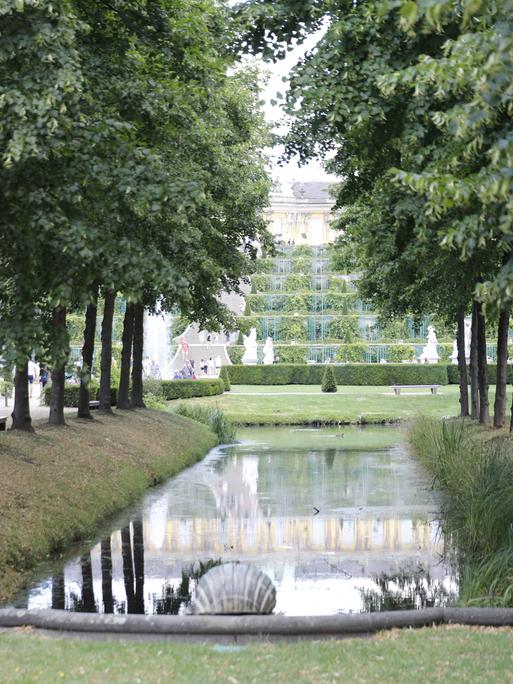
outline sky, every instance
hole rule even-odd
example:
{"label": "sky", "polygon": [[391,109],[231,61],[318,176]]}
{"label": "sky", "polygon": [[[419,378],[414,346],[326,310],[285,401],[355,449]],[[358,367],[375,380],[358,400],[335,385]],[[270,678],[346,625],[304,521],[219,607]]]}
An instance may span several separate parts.
{"label": "sky", "polygon": [[[271,104],[271,100],[276,100],[277,93],[285,94],[288,84],[282,81],[283,76],[287,77],[290,70],[307,51],[313,48],[319,39],[321,32],[308,37],[303,44],[295,48],[283,59],[274,64],[264,62],[260,59],[256,60],[263,72],[269,73],[269,80],[262,93],[262,99],[265,103],[264,108],[266,119],[275,123],[283,121],[276,132],[280,133],[286,132],[286,127],[283,123],[284,116],[279,104],[275,105]],[[336,177],[327,174],[319,162],[312,162],[301,167],[292,161],[284,166],[278,166],[277,161],[283,148],[275,148],[269,151],[269,155],[273,163],[272,168],[272,175],[274,179],[278,179],[282,182],[289,183],[296,181],[302,182],[315,181],[336,181]]]}

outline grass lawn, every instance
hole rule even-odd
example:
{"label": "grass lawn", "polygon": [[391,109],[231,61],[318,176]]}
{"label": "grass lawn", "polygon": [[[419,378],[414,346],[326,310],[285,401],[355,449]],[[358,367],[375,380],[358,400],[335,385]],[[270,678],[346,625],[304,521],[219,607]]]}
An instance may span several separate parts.
{"label": "grass lawn", "polygon": [[[141,495],[150,486],[166,479],[201,458],[216,442],[215,436],[204,426],[182,417],[161,412],[147,410],[114,412],[112,416],[99,416],[93,421],[69,419],[67,427],[53,428],[45,424],[36,425],[36,433],[0,432],[0,594],[0,600],[8,600],[23,580],[25,572],[54,552],[64,548],[73,541],[87,538],[106,517],[123,509]],[[0,682],[5,681],[0,664]]]}
{"label": "grass lawn", "polygon": [[1,681],[10,684],[36,682],[86,682],[90,684],[114,684],[119,682],[208,684],[213,683],[313,683],[317,684],[341,682],[389,683],[416,682],[513,682],[513,629],[445,627],[386,632],[374,638],[319,642],[309,641],[275,644],[254,644],[243,647],[168,643],[164,642],[142,643],[119,641],[90,642],[70,639],[34,637],[27,634],[0,635]]}
{"label": "grass lawn", "polygon": [[[318,386],[307,385],[261,386],[232,385],[232,391],[221,396],[208,397],[186,400],[204,406],[216,406],[235,422],[241,424],[261,424],[266,425],[332,423],[375,423],[386,421],[407,420],[417,415],[437,417],[457,415],[459,411],[459,391],[456,385],[442,386],[434,397],[426,390],[402,394],[397,398],[389,387],[363,386],[339,386],[336,394],[323,394]],[[490,386],[490,405],[494,403],[494,388]],[[170,409],[176,402],[169,402]]]}

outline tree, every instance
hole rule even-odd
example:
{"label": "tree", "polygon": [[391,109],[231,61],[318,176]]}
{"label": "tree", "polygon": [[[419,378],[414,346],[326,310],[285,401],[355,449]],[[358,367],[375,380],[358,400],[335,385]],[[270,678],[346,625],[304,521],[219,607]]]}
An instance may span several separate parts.
{"label": "tree", "polygon": [[337,392],[337,386],[334,371],[331,365],[327,365],[324,370],[322,380],[322,384],[321,386],[322,392],[329,393],[333,393]]}

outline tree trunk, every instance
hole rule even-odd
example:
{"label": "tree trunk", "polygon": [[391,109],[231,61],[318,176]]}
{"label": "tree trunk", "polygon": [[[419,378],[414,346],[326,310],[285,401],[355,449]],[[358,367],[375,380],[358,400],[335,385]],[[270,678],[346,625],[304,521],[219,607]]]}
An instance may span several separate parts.
{"label": "tree trunk", "polygon": [[143,369],[143,355],[144,333],[144,308],[143,304],[136,304],[134,307],[134,326],[133,349],[132,380],[132,387],[131,406],[137,408],[144,408],[143,393],[143,381],[142,377]]}
{"label": "tree trunk", "polygon": [[458,367],[459,372],[460,408],[460,415],[466,418],[469,414],[468,383],[467,366],[465,355],[465,313],[463,309],[458,313],[457,330]]}
{"label": "tree trunk", "polygon": [[498,327],[497,350],[496,387],[493,424],[494,428],[503,428],[505,423],[506,395],[507,381],[508,337],[510,310],[507,308],[500,311]]}
{"label": "tree trunk", "polygon": [[51,388],[50,403],[49,424],[55,426],[60,426],[65,425],[64,410],[65,374],[66,360],[67,356],[64,351],[64,342],[67,338],[66,319],[66,307],[56,307],[52,313],[52,329],[54,360],[51,372],[51,380],[52,384]]}
{"label": "tree trunk", "polygon": [[112,583],[112,561],[111,540],[110,536],[101,541],[101,563],[102,585],[102,591],[103,605],[105,613],[114,613],[114,605]]}
{"label": "tree trunk", "polygon": [[129,391],[132,350],[134,327],[134,304],[127,304],[124,319],[122,338],[122,349],[120,375],[120,379],[117,398],[117,409],[130,409]]}
{"label": "tree trunk", "polygon": [[473,420],[477,420],[479,416],[479,396],[478,373],[478,353],[477,330],[478,326],[477,319],[478,303],[474,301],[472,307],[471,347],[470,354],[471,384],[471,417]]}
{"label": "tree trunk", "polygon": [[28,382],[28,360],[21,368],[17,367],[14,380],[14,405],[12,413],[12,430],[20,430],[33,432],[30,411],[30,406]]}
{"label": "tree trunk", "polygon": [[84,342],[82,350],[82,370],[80,382],[78,413],[78,418],[92,419],[89,406],[90,398],[90,394],[89,387],[93,362],[96,329],[98,288],[97,287],[92,301],[88,306],[86,310],[84,334]]}
{"label": "tree trunk", "polygon": [[486,345],[486,326],[485,319],[483,314],[482,305],[479,305],[477,316],[478,358],[478,372],[479,394],[479,422],[486,425],[489,421],[488,375],[487,368]]}
{"label": "tree trunk", "polygon": [[112,354],[112,337],[113,319],[115,299],[116,296],[114,291],[109,290],[105,292],[104,310],[101,333],[101,361],[100,365],[101,369],[99,396],[99,412],[112,413],[111,402],[111,376]]}

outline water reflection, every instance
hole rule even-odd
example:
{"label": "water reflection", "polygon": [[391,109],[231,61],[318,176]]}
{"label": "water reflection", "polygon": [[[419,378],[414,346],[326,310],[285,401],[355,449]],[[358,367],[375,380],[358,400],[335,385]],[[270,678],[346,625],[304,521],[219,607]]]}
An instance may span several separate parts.
{"label": "water reflection", "polygon": [[[90,550],[60,567],[29,590],[29,607],[49,607],[112,613],[175,613],[186,610],[197,578],[209,563],[234,560],[249,561],[269,574],[277,586],[277,611],[293,614],[315,614],[434,605],[447,601],[456,586],[448,568],[441,561],[443,545],[436,516],[438,505],[424,475],[401,445],[378,447],[380,433],[383,442],[400,441],[399,432],[392,430],[358,432],[345,427],[342,441],[339,432],[327,429],[305,432],[283,429],[245,432],[252,440],[233,447],[212,452],[205,460],[149,494]],[[365,449],[365,439],[374,446]]]}

